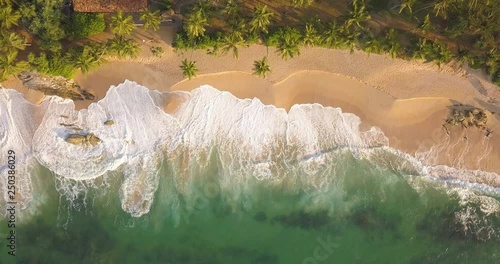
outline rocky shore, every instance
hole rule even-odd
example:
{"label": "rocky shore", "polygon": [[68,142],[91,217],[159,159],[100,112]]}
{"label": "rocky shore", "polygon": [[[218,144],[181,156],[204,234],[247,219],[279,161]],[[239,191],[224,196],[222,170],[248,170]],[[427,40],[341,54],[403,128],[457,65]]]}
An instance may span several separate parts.
{"label": "rocky shore", "polygon": [[69,79],[59,76],[45,76],[38,73],[34,71],[29,71],[23,72],[17,76],[22,82],[27,89],[39,91],[47,95],[51,95],[73,100],[75,101],[84,100],[94,100],[95,96],[89,92],[83,89],[73,80]]}

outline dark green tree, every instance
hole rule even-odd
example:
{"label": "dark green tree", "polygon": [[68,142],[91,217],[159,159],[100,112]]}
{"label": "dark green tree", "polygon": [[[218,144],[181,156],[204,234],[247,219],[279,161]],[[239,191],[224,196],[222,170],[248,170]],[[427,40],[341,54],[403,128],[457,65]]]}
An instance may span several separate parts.
{"label": "dark green tree", "polygon": [[144,23],[144,29],[146,29],[146,30],[150,28],[155,31],[159,29],[161,21],[161,18],[159,10],[157,10],[153,12],[147,9],[142,9],[140,12],[140,18]]}
{"label": "dark green tree", "polygon": [[205,34],[206,28],[208,25],[208,21],[201,11],[196,11],[189,14],[184,25],[184,29],[187,33],[188,37],[192,38],[196,38],[197,37],[202,36]]}
{"label": "dark green tree", "polygon": [[11,53],[15,52],[19,50],[23,50],[26,48],[26,44],[24,38],[23,38],[18,34],[14,32],[8,33],[7,31],[3,31],[0,35],[0,51],[3,52],[7,53]]}
{"label": "dark green tree", "polygon": [[123,37],[131,35],[131,34],[135,28],[135,24],[134,24],[132,16],[128,15],[124,15],[122,11],[120,9],[116,14],[111,17],[111,24],[112,32],[118,36]]}
{"label": "dark green tree", "polygon": [[250,25],[251,25],[250,29],[252,32],[256,32],[261,31],[265,33],[269,33],[267,28],[268,26],[271,22],[271,17],[273,16],[273,12],[272,12],[267,9],[267,5],[258,5],[256,6],[255,6],[251,21],[250,20]]}
{"label": "dark green tree", "polygon": [[18,22],[21,17],[21,15],[18,11],[14,11],[11,5],[7,5],[5,6],[0,6],[0,28],[4,29],[8,29],[15,25],[17,26]]}
{"label": "dark green tree", "polygon": [[8,77],[12,75],[16,75],[23,71],[28,69],[29,68],[29,64],[27,62],[23,61],[18,61],[17,58],[17,54],[18,56],[17,50],[13,52],[9,53],[4,56],[0,56],[0,81],[6,80],[7,78]]}

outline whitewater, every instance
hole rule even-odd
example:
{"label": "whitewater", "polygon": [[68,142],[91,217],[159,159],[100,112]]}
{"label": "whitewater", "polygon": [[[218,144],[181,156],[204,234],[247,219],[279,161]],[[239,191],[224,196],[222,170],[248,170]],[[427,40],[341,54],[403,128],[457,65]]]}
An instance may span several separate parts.
{"label": "whitewater", "polygon": [[[76,111],[73,101],[49,95],[40,105],[34,105],[25,100],[22,94],[14,90],[0,89],[0,152],[15,150],[17,162],[17,200],[22,209],[33,205],[33,168],[40,165],[51,171],[61,184],[58,190],[62,195],[71,196],[85,191],[80,183],[91,183],[110,175],[121,174],[120,198],[122,210],[135,217],[140,217],[150,212],[162,174],[160,169],[167,164],[175,171],[172,182],[176,191],[186,195],[192,192],[189,187],[211,168],[208,164],[215,163],[219,174],[217,185],[223,192],[230,193],[231,199],[240,200],[252,195],[252,186],[259,183],[294,190],[298,189],[313,193],[331,191],[336,185],[335,176],[343,173],[339,163],[345,162],[347,156],[370,162],[375,166],[403,175],[420,177],[446,185],[454,191],[460,188],[464,200],[482,199],[485,212],[500,212],[500,202],[487,196],[470,196],[470,189],[496,196],[500,193],[500,188],[466,182],[463,178],[500,177],[496,173],[427,164],[425,159],[412,156],[390,147],[388,139],[378,127],[364,128],[359,117],[350,113],[343,113],[340,108],[324,107],[318,104],[296,104],[288,112],[272,105],[264,105],[259,99],[239,99],[231,94],[206,85],[188,92],[164,92],[153,91],[130,80],[109,89],[105,98],[80,111]],[[98,145],[74,145],[65,141],[68,136],[74,134],[84,135],[92,133],[102,140]],[[2,198],[0,205],[3,213],[8,200],[6,188],[6,164],[0,164]],[[165,104],[174,96],[181,102],[172,113],[165,112]],[[106,125],[106,121],[114,121],[112,125]]]}

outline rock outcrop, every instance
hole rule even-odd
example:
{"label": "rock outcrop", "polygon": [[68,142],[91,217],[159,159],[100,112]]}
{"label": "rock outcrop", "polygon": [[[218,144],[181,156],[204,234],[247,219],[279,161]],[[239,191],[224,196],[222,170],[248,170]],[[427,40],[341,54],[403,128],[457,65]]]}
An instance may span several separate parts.
{"label": "rock outcrop", "polygon": [[94,100],[95,96],[87,91],[82,89],[74,80],[69,79],[59,76],[45,76],[33,71],[28,72],[26,71],[18,75],[18,77],[23,83],[26,88],[36,90],[42,92],[46,95],[53,95],[58,96],[64,98],[71,99],[75,101],[80,100]]}
{"label": "rock outcrop", "polygon": [[486,111],[478,108],[466,107],[459,107],[461,108],[456,108],[452,110],[451,115],[446,121],[447,124],[456,125],[460,125],[465,128],[471,127],[475,127],[483,129],[487,129],[487,119],[488,121]]}
{"label": "rock outcrop", "polygon": [[109,126],[113,125],[116,123],[112,120],[108,120],[104,122],[104,125]]}
{"label": "rock outcrop", "polygon": [[95,146],[101,142],[101,139],[96,136],[92,133],[81,135],[83,134],[73,134],[69,135],[66,139],[66,142],[76,145],[88,145]]}

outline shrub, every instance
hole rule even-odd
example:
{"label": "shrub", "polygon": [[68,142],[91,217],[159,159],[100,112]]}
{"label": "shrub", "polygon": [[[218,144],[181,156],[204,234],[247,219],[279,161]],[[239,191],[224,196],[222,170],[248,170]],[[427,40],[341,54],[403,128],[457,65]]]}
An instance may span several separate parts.
{"label": "shrub", "polygon": [[55,53],[51,53],[48,57],[45,52],[41,52],[38,57],[31,53],[28,56],[28,60],[33,67],[39,72],[45,74],[55,76],[62,76],[67,78],[71,78],[75,73],[76,69],[74,62],[74,58],[70,52],[66,53],[63,55],[59,52]]}
{"label": "shrub", "polygon": [[108,39],[107,47],[108,45],[110,55],[113,55],[123,59],[124,58],[136,58],[140,53],[141,52],[141,48],[139,44],[132,39],[127,39],[118,36],[114,38],[109,40]]}
{"label": "shrub", "polygon": [[158,58],[161,57],[164,52],[164,49],[163,48],[159,46],[154,46],[156,47],[151,47],[150,50],[152,52],[153,56],[158,57]]}
{"label": "shrub", "polygon": [[103,14],[89,13],[73,13],[67,20],[65,26],[65,30],[68,37],[75,39],[84,38],[94,34],[96,34],[104,31],[106,27]]}

